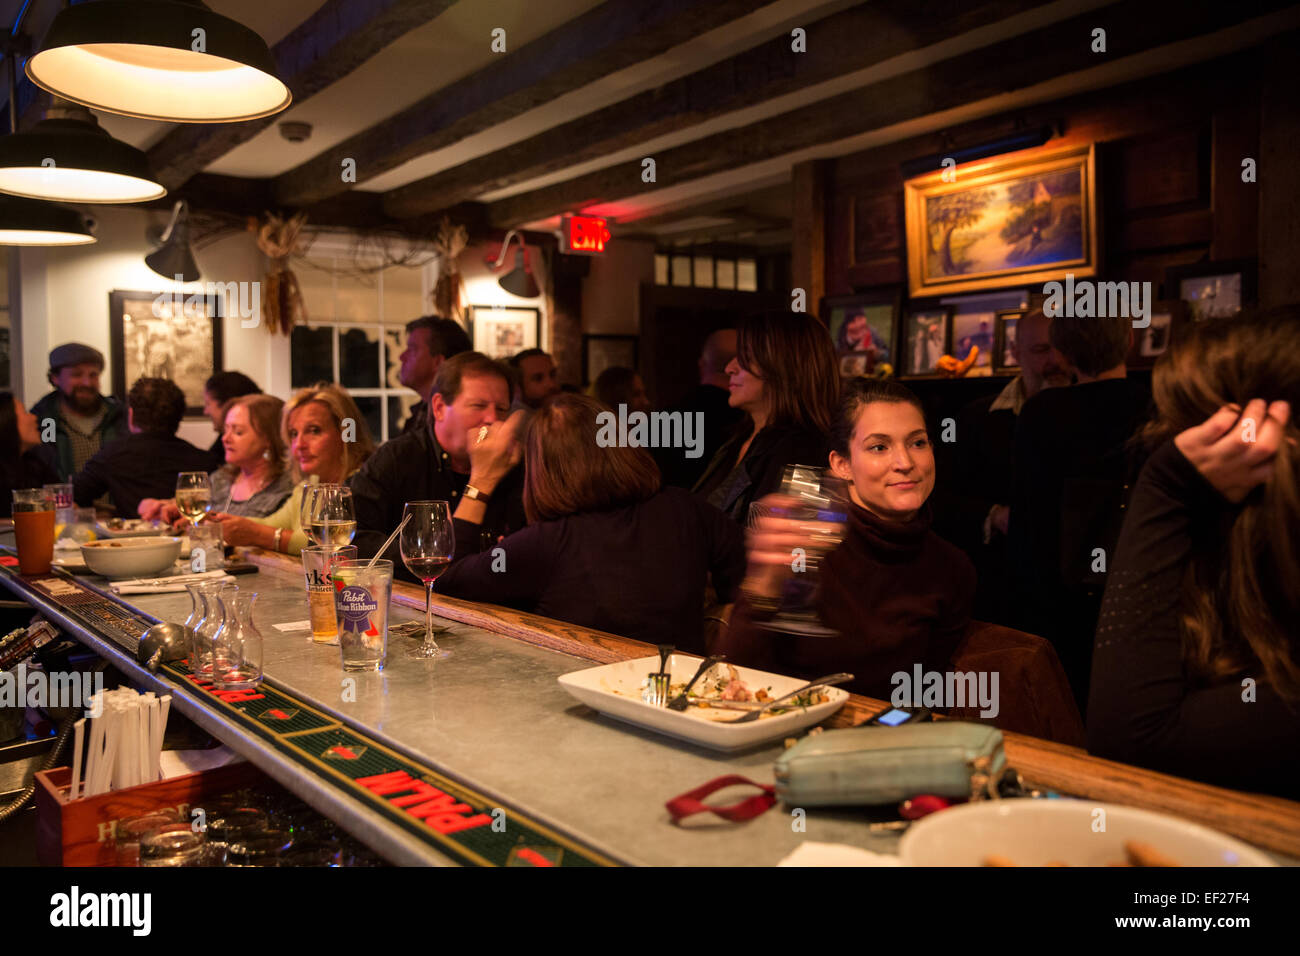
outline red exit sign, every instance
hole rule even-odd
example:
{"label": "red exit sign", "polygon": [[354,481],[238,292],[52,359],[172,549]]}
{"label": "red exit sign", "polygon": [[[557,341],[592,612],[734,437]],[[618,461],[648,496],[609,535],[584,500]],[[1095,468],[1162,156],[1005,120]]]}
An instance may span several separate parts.
{"label": "red exit sign", "polygon": [[611,236],[606,219],[590,216],[564,216],[562,220],[562,251],[573,254],[595,254],[603,252]]}

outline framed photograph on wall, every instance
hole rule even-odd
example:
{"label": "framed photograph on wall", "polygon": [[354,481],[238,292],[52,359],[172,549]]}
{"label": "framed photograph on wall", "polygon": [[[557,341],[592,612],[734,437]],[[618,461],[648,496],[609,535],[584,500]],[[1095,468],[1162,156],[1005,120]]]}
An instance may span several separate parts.
{"label": "framed photograph on wall", "polygon": [[996,315],[995,336],[992,357],[993,371],[998,374],[1003,373],[1016,373],[1020,365],[1015,353],[1015,347],[1019,321],[1026,311],[1021,309],[999,311]]}
{"label": "framed photograph on wall", "polygon": [[1189,321],[1190,309],[1188,303],[1180,300],[1166,300],[1152,303],[1150,309],[1150,325],[1144,329],[1133,329],[1133,340],[1126,358],[1126,365],[1130,368],[1152,368],[1160,356],[1165,353],[1177,338],[1185,325]]}
{"label": "framed photograph on wall", "polygon": [[1256,304],[1257,261],[1252,259],[1198,263],[1166,269],[1164,289],[1166,299],[1176,299],[1188,303],[1190,319],[1194,321],[1236,315],[1242,308]]}
{"label": "framed photograph on wall", "polygon": [[939,374],[937,364],[939,358],[950,351],[950,342],[952,310],[946,306],[912,312],[906,317],[901,345],[902,357],[902,377],[921,377]]}
{"label": "framed photograph on wall", "polygon": [[583,386],[590,385],[606,368],[623,367],[638,370],[638,353],[639,337],[630,335],[583,335]]}
{"label": "framed photograph on wall", "polygon": [[1035,285],[1072,274],[1079,278],[1096,275],[1100,258],[1094,150],[1092,144],[1054,151],[1036,150],[988,158],[951,169],[931,172],[904,182],[909,288],[911,297],[998,288],[1012,284]]}
{"label": "framed photograph on wall", "polygon": [[886,364],[896,366],[896,332],[901,297],[896,289],[876,293],[823,299],[820,314],[830,333],[843,375],[874,375],[879,365]]}
{"label": "framed photograph on wall", "polygon": [[500,306],[477,306],[471,305],[466,307],[467,329],[474,349],[494,359],[506,359],[525,349],[540,347],[541,314],[539,309],[530,307]]}
{"label": "framed photograph on wall", "polygon": [[132,384],[140,377],[158,377],[173,380],[185,394],[187,416],[203,415],[203,385],[214,372],[222,369],[222,324],[220,297],[193,292],[153,292],[114,290],[110,292],[110,344],[113,394],[124,401]]}

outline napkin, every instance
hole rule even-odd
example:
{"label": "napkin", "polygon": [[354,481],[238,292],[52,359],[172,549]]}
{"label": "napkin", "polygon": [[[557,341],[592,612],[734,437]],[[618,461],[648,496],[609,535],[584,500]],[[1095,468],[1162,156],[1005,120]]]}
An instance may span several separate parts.
{"label": "napkin", "polygon": [[776,865],[782,867],[888,867],[901,866],[902,862],[897,856],[880,854],[857,847],[847,845],[805,841]]}
{"label": "napkin", "polygon": [[215,570],[207,572],[175,575],[168,577],[131,579],[110,583],[109,587],[116,595],[166,593],[184,592],[186,585],[201,581],[223,580],[233,583],[235,579],[223,571]]}

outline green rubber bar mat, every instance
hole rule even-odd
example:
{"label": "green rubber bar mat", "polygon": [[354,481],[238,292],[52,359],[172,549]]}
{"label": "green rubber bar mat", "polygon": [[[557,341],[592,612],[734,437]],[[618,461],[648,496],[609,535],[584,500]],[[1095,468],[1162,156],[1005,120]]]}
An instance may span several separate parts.
{"label": "green rubber bar mat", "polygon": [[185,662],[161,665],[159,671],[198,690],[217,709],[267,741],[324,782],[344,792],[463,864],[486,866],[616,866],[618,862],[508,806],[491,799],[357,731],[264,680],[257,688],[235,691],[216,691],[208,680],[191,675]]}

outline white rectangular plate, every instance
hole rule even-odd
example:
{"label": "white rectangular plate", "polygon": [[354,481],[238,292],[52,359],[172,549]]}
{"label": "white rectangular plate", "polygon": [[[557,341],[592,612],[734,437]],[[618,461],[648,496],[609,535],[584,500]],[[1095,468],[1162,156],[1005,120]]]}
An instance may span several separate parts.
{"label": "white rectangular plate", "polygon": [[[827,688],[828,702],[737,725],[727,723],[745,715],[742,711],[690,707],[685,713],[651,705],[641,700],[641,686],[647,675],[658,670],[658,655],[570,672],[557,680],[576,699],[606,715],[671,736],[717,750],[736,751],[790,736],[829,717],[847,701],[849,694],[840,688]],[[737,666],[738,675],[753,692],[764,687],[775,698],[806,684],[805,680]],[[692,677],[702,658],[684,654],[672,654],[666,664],[672,683],[684,683]]]}

